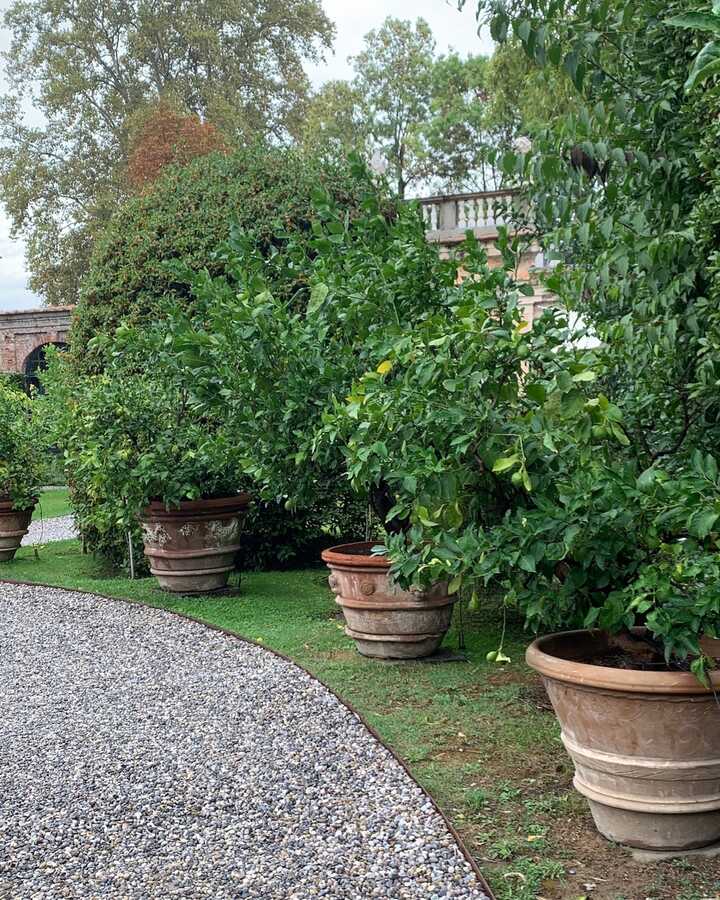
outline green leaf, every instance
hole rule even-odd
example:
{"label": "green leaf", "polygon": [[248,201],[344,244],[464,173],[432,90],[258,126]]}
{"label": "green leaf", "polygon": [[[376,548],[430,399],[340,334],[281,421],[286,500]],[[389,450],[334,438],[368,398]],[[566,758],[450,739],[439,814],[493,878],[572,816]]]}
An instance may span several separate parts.
{"label": "green leaf", "polygon": [[430,518],[430,514],[428,510],[425,506],[418,506],[416,509],[416,513],[418,518],[421,523],[427,527],[435,527],[438,523]]}
{"label": "green leaf", "polygon": [[697,12],[695,13],[688,13],[672,17],[665,20],[665,24],[672,26],[710,32],[720,35],[720,16]]}
{"label": "green leaf", "polygon": [[492,18],[490,22],[490,27],[491,37],[498,43],[504,43],[507,37],[509,21],[508,17],[503,10],[499,10]]}
{"label": "green leaf", "polygon": [[587,369],[572,376],[572,380],[575,382],[591,382],[597,380],[597,372],[591,369]]}
{"label": "green leaf", "polygon": [[637,487],[641,490],[646,490],[652,486],[656,480],[658,475],[658,469],[652,465],[651,467],[643,471],[637,480]]}
{"label": "green leaf", "polygon": [[701,539],[706,537],[711,531],[720,514],[712,510],[702,510],[693,514],[688,523],[688,528],[691,533]]}
{"label": "green leaf", "polygon": [[509,457],[502,457],[495,460],[492,469],[493,473],[498,474],[511,469],[519,463],[519,456],[515,454]]}
{"label": "green leaf", "polygon": [[529,36],[531,31],[531,22],[526,19],[520,21],[516,29],[516,33],[518,37],[523,43],[527,42]]}
{"label": "green leaf", "polygon": [[307,314],[311,315],[319,309],[323,304],[329,292],[329,289],[327,285],[323,283],[316,283],[311,289],[307,310]]}
{"label": "green leaf", "polygon": [[558,66],[562,59],[562,45],[559,43],[554,43],[548,47],[547,54],[549,59],[553,65]]}
{"label": "green leaf", "polygon": [[540,405],[544,404],[547,396],[546,391],[543,385],[537,382],[535,383],[531,383],[526,386],[526,393],[529,399]]}
{"label": "green leaf", "polygon": [[551,452],[556,453],[558,452],[552,436],[549,432],[546,432],[543,437],[543,446]]}
{"label": "green leaf", "polygon": [[518,562],[519,567],[525,571],[532,573],[536,572],[536,566],[534,557],[528,554],[522,554],[519,559]]}
{"label": "green leaf", "polygon": [[630,446],[630,441],[621,426],[613,421],[609,423],[609,427],[616,440],[623,446]]}
{"label": "green leaf", "polygon": [[690,667],[692,672],[701,684],[710,690],[711,684],[709,674],[709,660],[704,656],[700,656],[692,662]]}
{"label": "green leaf", "polygon": [[712,75],[720,71],[720,43],[712,41],[705,45],[696,58],[684,87],[685,91],[689,92],[693,90],[695,86],[703,82]]}

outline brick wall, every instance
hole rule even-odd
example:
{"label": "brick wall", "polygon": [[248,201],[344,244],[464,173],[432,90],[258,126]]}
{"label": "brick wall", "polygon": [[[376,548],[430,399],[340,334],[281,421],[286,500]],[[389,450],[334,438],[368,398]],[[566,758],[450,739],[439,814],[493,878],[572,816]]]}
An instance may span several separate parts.
{"label": "brick wall", "polygon": [[37,348],[45,344],[67,343],[73,307],[46,307],[46,308],[0,313],[0,372],[25,374],[25,366],[28,356]]}

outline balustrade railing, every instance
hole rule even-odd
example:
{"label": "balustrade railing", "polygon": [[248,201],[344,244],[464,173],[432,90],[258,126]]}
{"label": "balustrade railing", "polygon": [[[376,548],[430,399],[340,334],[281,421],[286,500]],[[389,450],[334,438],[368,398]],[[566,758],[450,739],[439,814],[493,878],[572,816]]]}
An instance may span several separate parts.
{"label": "balustrade railing", "polygon": [[509,221],[507,214],[509,207],[518,202],[516,192],[509,190],[434,196],[420,199],[421,210],[429,232],[438,231],[445,232],[481,228],[494,228]]}

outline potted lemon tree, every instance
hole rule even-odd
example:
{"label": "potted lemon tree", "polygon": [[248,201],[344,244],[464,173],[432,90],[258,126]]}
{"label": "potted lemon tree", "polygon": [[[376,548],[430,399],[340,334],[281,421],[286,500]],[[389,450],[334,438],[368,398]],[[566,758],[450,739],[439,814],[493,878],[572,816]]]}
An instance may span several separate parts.
{"label": "potted lemon tree", "polygon": [[43,432],[37,410],[29,397],[3,379],[0,383],[0,561],[11,561],[29,527],[39,490],[42,485],[46,459]]}
{"label": "potted lemon tree", "polygon": [[140,539],[151,571],[162,588],[176,593],[206,593],[225,588],[241,541],[241,522],[249,497],[238,489],[240,481],[235,463],[235,448],[221,422],[201,405],[173,356],[159,352],[154,331],[122,328],[115,337],[117,351],[102,374],[79,376],[62,360],[56,360],[45,380],[50,400],[62,421],[55,426],[72,480],[79,480],[92,498],[92,505],[77,504],[75,510],[80,533],[90,530],[101,547],[103,535],[114,537],[119,527],[126,532],[129,554]]}

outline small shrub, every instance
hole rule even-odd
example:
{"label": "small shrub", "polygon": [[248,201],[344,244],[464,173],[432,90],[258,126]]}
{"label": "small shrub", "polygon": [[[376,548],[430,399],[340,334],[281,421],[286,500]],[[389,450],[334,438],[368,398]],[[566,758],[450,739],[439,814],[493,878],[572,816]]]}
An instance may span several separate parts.
{"label": "small shrub", "polygon": [[10,385],[5,379],[0,379],[0,499],[12,499],[16,509],[25,509],[33,505],[45,477],[46,455],[45,436],[40,417],[40,410],[26,394]]}

